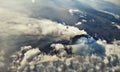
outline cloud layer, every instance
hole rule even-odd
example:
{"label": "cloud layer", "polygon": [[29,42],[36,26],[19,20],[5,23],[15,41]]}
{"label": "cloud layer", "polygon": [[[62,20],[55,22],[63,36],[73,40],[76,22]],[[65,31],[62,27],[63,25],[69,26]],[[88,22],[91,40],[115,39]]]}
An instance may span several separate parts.
{"label": "cloud layer", "polygon": [[120,5],[120,0],[106,0],[104,1],[108,1],[118,5]]}
{"label": "cloud layer", "polygon": [[[82,34],[86,34],[86,32],[84,31],[82,31],[75,27],[69,26],[59,23],[46,19],[42,19],[30,18],[27,14],[20,12],[16,12],[18,11],[14,10],[4,7],[0,7],[0,17],[1,15],[0,20],[0,50],[1,50],[0,57],[0,61],[1,65],[0,67],[3,67],[4,70],[4,67],[8,65],[9,61],[9,57],[14,51],[19,50],[19,47],[22,46],[26,45],[39,43],[41,47],[42,47],[54,41],[58,41],[64,39],[64,40],[68,40],[75,35]],[[44,41],[43,43],[43,41],[39,42],[42,38]],[[1,69],[0,69],[0,70],[5,71]],[[38,46],[37,44],[36,46]]]}
{"label": "cloud layer", "polygon": [[[85,3],[85,1],[81,0],[74,0],[76,1],[70,0],[64,0],[66,1],[58,0],[19,0],[0,0],[0,67],[3,67],[3,70],[9,63],[9,56],[14,52],[17,50],[19,50],[20,47],[26,45],[32,45],[36,46],[41,45],[38,47],[43,47],[46,45],[55,41],[64,40],[68,40],[72,37],[76,35],[86,34],[87,33],[83,30],[79,30],[78,28],[71,26],[69,26],[65,24],[66,23],[71,24],[77,22],[77,19],[68,12],[69,9],[75,9],[79,6],[76,5],[79,5],[79,1],[81,3],[89,4],[90,3]],[[66,22],[62,24],[59,22]],[[3,71],[1,68],[0,71]],[[87,45],[82,45],[85,46]]]}

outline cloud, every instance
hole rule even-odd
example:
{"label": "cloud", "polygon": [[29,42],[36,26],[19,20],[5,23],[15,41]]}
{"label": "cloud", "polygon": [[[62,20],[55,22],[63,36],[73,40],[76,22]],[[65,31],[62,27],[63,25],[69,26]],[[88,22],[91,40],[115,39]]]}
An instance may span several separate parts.
{"label": "cloud", "polygon": [[[0,67],[6,67],[9,63],[9,56],[14,52],[17,50],[19,50],[20,47],[26,45],[31,45],[43,47],[47,45],[49,43],[51,43],[55,41],[64,40],[68,40],[72,37],[76,35],[87,34],[84,30],[79,30],[79,29],[75,27],[62,24],[62,22],[64,22],[68,24],[72,24],[78,21],[77,20],[77,19],[68,12],[69,9],[77,9],[76,6],[76,2],[78,2],[78,1],[70,0],[64,0],[66,1],[58,0],[19,0],[0,0],[0,50],[2,51],[0,54]],[[89,45],[84,45],[83,48],[87,47],[88,49]],[[83,3],[83,0],[79,1],[81,2]],[[79,3],[78,4],[79,6]]]}
{"label": "cloud", "polygon": [[108,1],[118,5],[120,5],[120,0],[106,0],[104,1]]}
{"label": "cloud", "polygon": [[[79,29],[75,27],[62,24],[51,20],[42,18],[42,19],[33,18],[29,17],[29,14],[27,14],[24,12],[17,11],[21,9],[18,9],[18,10],[7,7],[5,7],[6,3],[5,5],[0,7],[0,34],[1,32],[0,37],[0,50],[2,50],[4,51],[2,52],[6,54],[2,54],[0,52],[0,58],[1,58],[0,60],[1,64],[2,62],[1,67],[6,67],[9,62],[9,57],[14,51],[19,50],[20,47],[26,45],[30,45],[35,44],[36,46],[41,45],[41,47],[42,47],[54,41],[64,40],[68,40],[72,37],[79,34],[85,34],[87,33],[83,30],[79,30]],[[41,39],[45,40],[44,42],[42,41],[40,42]],[[1,60],[6,59],[3,61]],[[37,44],[39,45],[36,45]]]}
{"label": "cloud", "polygon": [[27,64],[28,60],[30,60],[35,56],[40,53],[40,51],[37,47],[36,49],[31,49],[27,51],[24,55],[24,57],[20,64],[22,65],[18,68],[20,71],[24,69]]}
{"label": "cloud", "polygon": [[[68,11],[70,9],[79,8],[76,6],[80,6],[82,1],[84,0],[77,1],[79,0],[72,1],[74,0],[67,0],[63,1],[59,0],[34,0],[36,1],[32,0],[19,0],[21,1],[13,0],[12,1],[8,0],[4,1],[0,0],[0,6],[4,8],[7,8],[8,10],[12,10],[22,14],[24,14],[30,17],[35,18],[39,18],[37,19],[44,18],[45,18],[59,22],[62,22],[60,23],[65,22],[67,24],[73,24],[77,22],[78,18],[75,18],[77,17],[71,15]],[[35,3],[32,3],[33,2]]]}
{"label": "cloud", "polygon": [[80,38],[76,37],[78,39],[75,39],[74,43],[76,44],[72,45],[69,46],[71,46],[74,53],[81,55],[90,55],[94,54],[100,56],[104,56],[105,54],[105,49],[103,45],[98,43],[97,42],[93,37],[87,36],[87,37],[83,35],[82,37],[82,35],[80,36],[78,37]]}
{"label": "cloud", "polygon": [[[56,51],[58,52],[52,55],[50,54],[45,54],[39,51],[38,48],[35,48],[35,49],[30,46],[25,46],[21,48],[21,50],[16,52],[13,57],[13,62],[10,67],[11,70],[10,71],[14,70],[16,71],[26,71],[30,70],[31,71],[35,71],[37,72],[46,70],[49,71],[59,71],[63,72],[64,70],[67,71],[71,70],[72,71],[80,71],[80,72],[84,69],[87,68],[87,71],[93,71],[93,69],[96,69],[96,71],[106,70],[109,71],[114,70],[118,70],[119,72],[119,52],[115,52],[120,50],[117,50],[109,49],[113,52],[108,54],[109,48],[114,47],[114,44],[108,44],[101,40],[97,40],[97,41],[92,42],[92,44],[85,44],[83,41],[83,44],[74,44],[77,46],[70,45],[66,45],[59,43],[55,44],[51,44],[52,49],[53,47],[53,52]],[[92,50],[90,49],[96,49],[95,51],[101,54],[100,51],[103,51],[102,48],[105,47],[104,49],[107,51],[105,56],[104,54],[102,58],[101,55],[96,55],[95,53],[90,55],[88,55]],[[72,48],[71,50],[77,49],[77,50],[70,54],[66,53],[66,47],[68,47],[68,46],[72,46]],[[116,49],[119,49],[120,47],[116,45]],[[14,59],[15,57],[19,57],[16,59]],[[83,53],[82,55],[79,53]],[[69,50],[71,48],[68,48],[68,49]],[[104,65],[104,70],[103,68]],[[116,42],[118,41],[114,41]],[[118,43],[114,43],[116,44]],[[20,67],[20,70],[19,69]]]}
{"label": "cloud", "polygon": [[0,53],[0,68],[5,66],[5,64],[3,63],[5,59],[4,57],[5,55],[4,50],[1,50]]}
{"label": "cloud", "polygon": [[[57,0],[19,0],[21,1],[13,0],[12,1],[8,0],[4,1],[0,0],[0,6],[4,8],[8,8],[6,9],[16,11],[19,13],[26,15],[30,17],[39,19],[41,18],[45,18],[56,21],[62,23],[63,23],[63,22],[67,24],[72,25],[75,23],[77,23],[78,20],[79,19],[69,13],[68,10],[71,9],[79,9],[77,10],[81,9],[79,8],[80,6],[82,10],[82,6],[88,8],[91,6],[94,8],[102,8],[101,5],[98,4],[100,3],[104,4],[104,1],[102,0],[101,1],[97,0],[90,0],[86,1],[82,0],[63,0],[65,1]],[[106,6],[102,5],[104,6],[103,8]],[[33,2],[35,3],[32,3]]]}

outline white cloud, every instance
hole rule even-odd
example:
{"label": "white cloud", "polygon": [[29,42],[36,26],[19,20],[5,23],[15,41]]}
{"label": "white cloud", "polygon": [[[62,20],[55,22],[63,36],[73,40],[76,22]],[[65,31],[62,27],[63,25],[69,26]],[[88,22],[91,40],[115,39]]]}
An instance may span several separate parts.
{"label": "white cloud", "polygon": [[1,50],[0,53],[0,68],[5,66],[4,62],[5,58],[4,59],[5,54],[4,50]]}
{"label": "white cloud", "polygon": [[[110,55],[110,53],[107,53],[108,52],[108,48],[113,45],[114,47],[114,44],[109,45],[111,44],[109,44],[105,43],[105,41],[99,40],[96,42],[97,43],[104,46],[107,52],[106,51],[107,54],[103,56],[105,58],[101,58],[100,55],[93,54],[90,56],[86,55],[86,56],[81,55],[77,55],[75,51],[74,54],[69,54],[71,55],[66,54],[66,56],[62,55],[64,56],[59,56],[59,51],[58,54],[53,55],[47,54],[43,54],[42,52],[38,55],[36,54],[40,52],[39,51],[38,49],[33,49],[27,50],[24,55],[24,52],[23,54],[21,51],[18,51],[17,53],[21,52],[21,54],[25,56],[20,56],[17,54],[14,54],[20,57],[15,61],[12,61],[15,63],[11,63],[10,69],[11,68],[13,70],[19,70],[16,68],[22,68],[21,71],[31,70],[30,71],[36,70],[36,72],[47,70],[50,71],[58,70],[60,71],[64,71],[64,68],[67,72],[70,68],[72,72],[73,70],[77,71],[80,71],[87,67],[88,69],[86,70],[91,71],[93,67],[94,68],[98,71],[105,70],[109,71],[114,70],[119,70],[119,63],[118,65],[119,61],[117,61],[120,59],[116,57],[120,55],[119,54],[120,52],[116,53],[113,49],[113,51]],[[75,46],[72,45],[73,49],[71,50],[74,50],[74,48],[77,48],[78,51],[76,52],[84,52],[84,54],[88,54],[91,50],[91,45],[89,45],[82,43],[84,44],[80,44]],[[58,48],[57,49],[58,52],[60,49],[65,47],[67,45],[59,44],[52,44],[52,47]],[[108,64],[114,64],[118,66],[116,66],[112,65],[112,67]],[[24,48],[26,50],[26,47],[31,47],[29,46],[25,46],[25,48],[23,47],[22,51]],[[83,50],[80,50],[82,47],[86,49]],[[115,44],[119,43],[119,41],[115,41],[116,43]],[[17,66],[14,68],[12,68],[12,66]],[[93,48],[96,49],[97,45]],[[18,60],[20,63],[21,64],[17,63],[17,62]],[[115,47],[118,49],[120,48],[117,48],[118,46]],[[60,53],[64,53],[63,51]],[[94,44],[91,44],[94,45],[95,45],[95,42]],[[19,61],[20,60],[22,59],[22,61]],[[31,59],[28,61],[26,60]],[[103,67],[102,66],[104,66],[104,70]],[[52,68],[47,68],[50,67]],[[69,44],[68,46],[70,46]],[[118,51],[120,51],[119,49]]]}
{"label": "white cloud", "polygon": [[120,0],[106,0],[104,1],[108,1],[118,5],[120,5]]}
{"label": "white cloud", "polygon": [[40,51],[37,47],[36,49],[31,49],[27,51],[24,55],[24,57],[20,64],[21,66],[17,69],[21,70],[19,71],[23,70],[29,61],[30,60],[39,53],[40,53]]}
{"label": "white cloud", "polygon": [[37,0],[32,0],[32,3],[35,3],[36,1]]}
{"label": "white cloud", "polygon": [[[4,67],[8,63],[9,59],[8,60],[9,55],[11,55],[19,46],[16,45],[20,44],[25,45],[21,43],[23,43],[30,40],[32,42],[31,40],[37,40],[45,37],[48,35],[50,35],[56,38],[51,38],[51,40],[56,40],[56,41],[64,39],[68,39],[76,35],[82,34],[86,34],[87,33],[83,30],[79,30],[78,28],[71,26],[64,25],[60,23],[58,23],[48,19],[42,19],[30,18],[31,15],[35,15],[36,14],[35,11],[38,10],[37,13],[40,13],[40,17],[42,15],[49,17],[56,16],[55,18],[61,17],[62,18],[66,18],[68,21],[74,21],[74,19],[71,20],[70,17],[71,16],[65,16],[70,14],[62,12],[64,11],[73,8],[74,2],[70,0],[70,1],[68,0],[64,1],[58,0],[57,5],[54,0],[54,2],[50,0],[49,1],[47,0],[32,0],[33,4],[31,4],[31,1],[25,0],[5,0],[0,0],[0,50],[2,51],[0,54],[0,67]],[[24,55],[27,55],[22,62],[23,68],[26,64],[26,59],[30,58],[32,56],[37,53],[38,53],[38,48],[36,52],[36,50],[33,49],[29,51]],[[53,10],[57,12],[57,14],[51,12],[43,11],[42,9],[46,7],[49,7],[53,9]],[[55,60],[53,59],[56,58],[56,57],[47,56],[43,58],[45,59],[49,57],[51,57],[51,60]],[[81,45],[81,47],[84,47],[89,48],[89,45]],[[27,38],[24,36],[28,36]],[[38,6],[38,7],[35,6],[39,5]],[[46,60],[47,62],[48,60],[48,59]],[[79,10],[74,10],[77,11]],[[43,60],[43,61],[44,62],[45,60]],[[37,1],[37,5],[36,3]],[[41,9],[38,9],[39,8]],[[45,42],[44,43],[45,45]]]}
{"label": "white cloud", "polygon": [[80,10],[76,9],[70,9],[68,10],[71,15],[72,15],[77,12],[80,12]]}
{"label": "white cloud", "polygon": [[[55,22],[47,19],[40,19],[30,18],[27,14],[20,12],[14,11],[16,10],[9,9],[5,7],[0,7],[0,34],[1,32],[0,37],[0,50],[4,50],[5,56],[4,56],[1,54],[0,53],[1,57],[4,57],[5,61],[1,62],[6,65],[8,63],[9,59],[8,57],[14,52],[12,51],[16,51],[19,46],[19,42],[21,46],[22,45],[26,45],[23,43],[30,40],[32,40],[34,41],[45,37],[48,35],[49,35],[53,36],[53,40],[51,37],[50,39],[54,41],[57,41],[63,39],[68,39],[76,35],[81,34],[85,34],[87,33],[83,30],[79,30],[78,28],[71,26],[64,25],[60,23]],[[27,37],[24,36],[29,36]],[[3,66],[2,63],[1,65]],[[45,45],[45,42],[44,43]]]}
{"label": "white cloud", "polygon": [[75,24],[77,26],[82,24],[82,22],[79,22]]}

